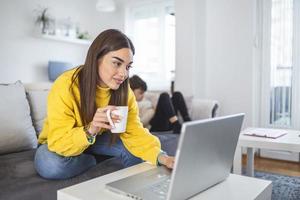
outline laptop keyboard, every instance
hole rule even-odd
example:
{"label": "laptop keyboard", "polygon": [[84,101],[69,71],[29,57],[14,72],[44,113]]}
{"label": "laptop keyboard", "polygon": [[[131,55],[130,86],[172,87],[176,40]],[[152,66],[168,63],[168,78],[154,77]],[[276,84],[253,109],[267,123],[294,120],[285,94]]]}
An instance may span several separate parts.
{"label": "laptop keyboard", "polygon": [[158,199],[166,199],[167,197],[167,195],[169,187],[170,181],[171,180],[170,177],[167,178],[155,184],[150,186],[150,190],[154,193],[160,198]]}

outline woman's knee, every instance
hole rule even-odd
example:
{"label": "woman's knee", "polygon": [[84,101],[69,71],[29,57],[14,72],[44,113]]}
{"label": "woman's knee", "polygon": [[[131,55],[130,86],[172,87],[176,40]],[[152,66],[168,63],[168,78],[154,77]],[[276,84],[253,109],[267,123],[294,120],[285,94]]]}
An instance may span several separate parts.
{"label": "woman's knee", "polygon": [[58,155],[57,156],[51,155],[51,152],[49,152],[47,145],[41,145],[37,150],[35,154],[34,163],[35,168],[38,174],[44,178],[49,179],[57,179],[59,175],[60,171],[58,168],[59,159],[60,159]]}
{"label": "woman's knee", "polygon": [[83,154],[79,156],[69,157],[64,157],[57,154],[48,150],[48,145],[41,145],[37,150],[35,156],[35,160],[34,162],[35,168],[39,175],[47,179],[65,179],[73,177],[85,171],[96,164],[95,158],[91,155]]}

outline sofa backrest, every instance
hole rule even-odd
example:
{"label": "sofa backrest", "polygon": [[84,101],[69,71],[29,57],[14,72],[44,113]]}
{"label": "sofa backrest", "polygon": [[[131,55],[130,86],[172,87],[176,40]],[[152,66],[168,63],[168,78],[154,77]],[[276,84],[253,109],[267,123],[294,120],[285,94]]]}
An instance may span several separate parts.
{"label": "sofa backrest", "polygon": [[45,82],[47,83],[28,83],[24,84],[26,92],[27,98],[28,99],[31,111],[31,116],[36,133],[37,133],[38,136],[42,129],[44,120],[46,116],[47,104],[47,97],[50,89],[52,85],[52,83]]}
{"label": "sofa backrest", "polygon": [[[218,101],[210,99],[205,99],[195,98],[192,96],[184,96],[185,100],[191,119],[194,120],[210,118],[218,116],[219,105]],[[160,94],[165,91],[147,91],[145,94],[145,100],[149,100],[155,108],[157,104],[158,99]],[[179,117],[182,122],[181,116],[179,116]]]}
{"label": "sofa backrest", "polygon": [[24,85],[26,91],[41,91],[50,90],[52,86],[53,83],[49,82],[40,82],[36,83],[26,83],[22,84]]}
{"label": "sofa backrest", "polygon": [[[0,131],[0,154],[19,151],[37,147],[37,135],[41,132],[46,115],[47,105],[47,96],[53,83],[48,82],[44,83],[27,83],[23,84],[18,82],[14,84],[6,84],[2,85],[2,91],[10,94],[2,94],[2,103],[0,100],[0,110],[2,107],[2,118],[0,118],[0,124],[4,129]],[[191,117],[193,120],[214,117],[217,115],[218,106],[219,106],[217,101],[205,99],[199,99],[185,96],[186,103]],[[159,96],[162,91],[152,91],[145,94],[145,98],[152,102],[152,104],[156,106]],[[17,126],[13,122],[13,118],[23,116]],[[13,96],[13,99],[5,99],[6,95],[8,97]],[[13,101],[18,97],[19,101],[15,102]],[[17,115],[12,116],[9,114],[14,114],[15,112]],[[14,129],[19,126],[21,128]],[[18,106],[23,104],[23,107]]]}

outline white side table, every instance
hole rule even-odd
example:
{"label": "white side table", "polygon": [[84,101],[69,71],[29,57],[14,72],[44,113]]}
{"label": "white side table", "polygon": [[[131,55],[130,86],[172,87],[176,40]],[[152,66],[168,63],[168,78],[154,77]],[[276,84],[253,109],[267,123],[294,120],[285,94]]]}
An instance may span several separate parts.
{"label": "white side table", "polygon": [[[225,199],[238,200],[242,199],[245,200],[251,200],[255,199],[260,200],[270,200],[272,191],[272,185],[270,181],[262,180],[254,178],[231,174],[225,181],[224,181],[214,186],[192,198],[194,200],[208,200],[206,199],[213,200]],[[124,197],[109,191],[110,190],[105,189],[105,184],[110,182],[151,169],[155,167],[147,163],[144,163],[125,169],[109,174],[72,186],[64,189],[58,190],[57,194],[58,200],[112,200],[129,199],[126,197]]]}
{"label": "white side table", "polygon": [[243,135],[243,132],[241,132],[238,143],[236,151],[234,160],[233,173],[237,174],[241,174],[242,162],[242,147],[246,147],[247,149],[247,166],[246,171],[248,176],[254,176],[254,153],[255,148],[286,151],[296,152],[300,152],[300,136],[299,138],[300,131],[290,130],[287,131],[289,132],[285,135],[276,139],[258,137]]}

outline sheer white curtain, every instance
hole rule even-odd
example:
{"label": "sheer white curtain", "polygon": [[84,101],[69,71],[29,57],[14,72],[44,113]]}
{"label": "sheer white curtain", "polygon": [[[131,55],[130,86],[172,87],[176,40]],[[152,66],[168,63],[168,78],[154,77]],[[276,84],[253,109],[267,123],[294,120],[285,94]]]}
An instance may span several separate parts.
{"label": "sheer white curtain", "polygon": [[291,115],[292,103],[291,99],[293,85],[292,84],[293,60],[293,0],[272,0],[271,25],[271,55],[270,59],[271,67],[271,100],[270,111],[270,123],[279,126],[291,126]]}
{"label": "sheer white curtain", "polygon": [[299,65],[296,62],[295,52],[299,45],[297,42],[296,37],[299,33],[295,27],[295,20],[299,20],[296,14],[299,3],[299,0],[262,0],[264,1],[261,5],[264,7],[263,12],[263,44],[263,63],[262,67],[264,72],[262,76],[263,82],[262,92],[263,106],[262,112],[267,112],[262,114],[264,117],[262,118],[263,122],[262,124],[268,126],[297,128],[299,125],[296,118],[299,112],[300,112],[297,100],[300,92],[300,88],[297,83],[300,77],[298,73],[299,69]]}
{"label": "sheer white curtain", "polygon": [[127,9],[126,26],[125,32],[127,33],[134,43],[136,50],[136,54],[134,57],[134,62],[133,67],[131,70],[131,74],[139,74],[147,83],[149,89],[156,90],[169,90],[172,77],[172,73],[175,69],[175,19],[172,2],[159,2],[147,2],[129,5]]}

